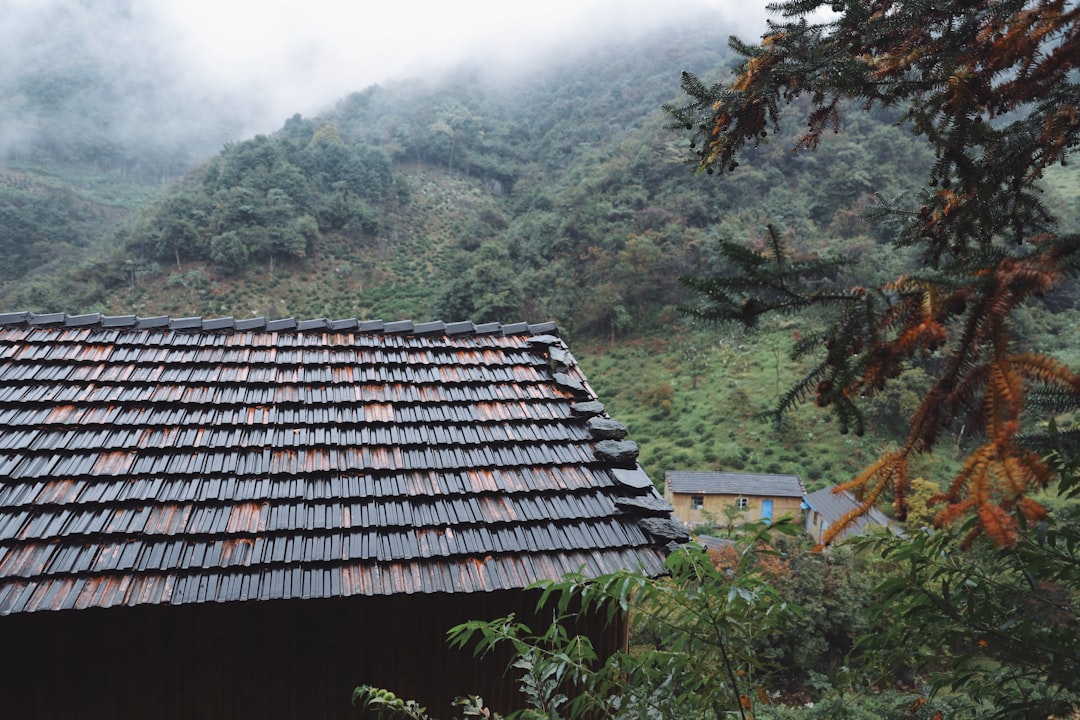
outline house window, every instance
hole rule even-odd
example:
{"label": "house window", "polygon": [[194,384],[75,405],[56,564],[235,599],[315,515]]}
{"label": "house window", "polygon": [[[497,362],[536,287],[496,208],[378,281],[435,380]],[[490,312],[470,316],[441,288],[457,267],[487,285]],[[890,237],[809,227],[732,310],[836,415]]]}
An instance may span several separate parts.
{"label": "house window", "polygon": [[748,498],[744,497],[739,497],[736,501],[736,505],[738,509],[743,510],[748,508],[749,502]]}
{"label": "house window", "polygon": [[702,510],[704,505],[704,496],[700,495],[691,495],[690,502],[690,510]]}

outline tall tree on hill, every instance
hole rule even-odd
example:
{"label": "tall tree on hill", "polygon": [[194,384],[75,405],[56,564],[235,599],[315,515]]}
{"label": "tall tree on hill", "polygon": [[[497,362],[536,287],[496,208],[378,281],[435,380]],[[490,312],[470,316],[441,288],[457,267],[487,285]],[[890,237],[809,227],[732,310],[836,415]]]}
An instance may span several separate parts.
{"label": "tall tree on hill", "polygon": [[733,84],[709,86],[687,73],[681,83],[690,100],[666,108],[680,127],[690,131],[700,172],[737,173],[739,156],[768,141],[780,127],[781,106],[801,96],[810,101],[804,133],[793,150],[815,149],[843,127],[844,113],[876,106],[896,108],[905,124],[934,147],[937,160],[916,202],[880,199],[879,215],[896,223],[895,245],[920,250],[920,269],[881,286],[824,290],[797,282],[808,275],[819,277],[825,264],[792,259],[774,232],[771,255],[760,256],[728,243],[724,250],[742,270],[738,276],[690,279],[704,301],[691,311],[704,318],[755,321],[765,312],[824,307],[835,312],[826,331],[804,337],[795,353],[817,353],[820,362],[778,403],[777,416],[809,397],[834,408],[844,428],[862,429],[863,420],[855,401],[881,391],[915,357],[933,355],[942,360],[931,389],[914,413],[905,440],[844,486],[860,491],[865,510],[891,490],[898,515],[905,514],[911,457],[931,450],[944,433],[961,422],[981,429],[981,441],[940,499],[939,523],[976,513],[979,530],[1005,545],[1016,541],[1021,524],[1043,518],[1046,510],[1029,496],[1054,476],[1043,457],[1022,442],[1021,421],[1033,387],[1080,398],[1080,375],[1048,355],[1017,349],[1009,321],[1020,306],[1047,292],[1080,265],[1080,236],[1055,234],[1055,219],[1039,199],[1039,181],[1052,165],[1065,165],[1080,145],[1080,6],[1063,0],[944,0],[932,3],[891,0],[787,0],[771,7],[781,15],[756,46],[731,39],[731,47],[743,57]]}

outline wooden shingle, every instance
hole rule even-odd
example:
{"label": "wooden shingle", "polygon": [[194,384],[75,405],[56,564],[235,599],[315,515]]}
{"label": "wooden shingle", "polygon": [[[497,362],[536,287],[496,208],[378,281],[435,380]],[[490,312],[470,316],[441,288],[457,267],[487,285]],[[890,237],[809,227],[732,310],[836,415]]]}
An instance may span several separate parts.
{"label": "wooden shingle", "polygon": [[551,323],[513,326],[398,322],[249,320],[0,314],[0,615],[98,607],[509,590],[583,569],[592,575],[627,567],[659,574],[672,536],[655,531],[664,506],[650,483],[624,481],[636,464],[621,454],[618,469],[603,447],[610,423],[572,409],[587,404],[603,409]]}

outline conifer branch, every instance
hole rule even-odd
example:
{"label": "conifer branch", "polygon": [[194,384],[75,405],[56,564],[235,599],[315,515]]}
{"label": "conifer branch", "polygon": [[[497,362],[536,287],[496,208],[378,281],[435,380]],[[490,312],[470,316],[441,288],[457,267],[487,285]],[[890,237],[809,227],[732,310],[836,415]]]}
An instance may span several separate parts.
{"label": "conifer branch", "polygon": [[922,269],[876,288],[847,288],[829,274],[830,263],[792,257],[775,228],[770,227],[764,254],[726,242],[720,248],[732,271],[721,277],[683,280],[704,299],[687,311],[702,319],[756,324],[765,313],[816,310],[830,313],[826,328],[798,340],[792,352],[797,358],[819,353],[822,359],[781,397],[773,414],[774,422],[810,397],[834,410],[842,431],[863,429],[858,400],[879,393],[916,358],[937,356],[944,360],[900,447],[852,481],[850,487],[875,498],[890,484],[899,515],[904,513],[907,462],[912,455],[927,452],[958,422],[975,423],[985,440],[955,479],[939,519],[946,521],[974,511],[995,540],[1008,541],[1016,529],[1002,513],[1026,506],[1022,493],[1046,483],[1049,475],[1043,462],[1019,442],[1025,409],[1039,409],[1030,392],[1037,386],[1075,393],[1077,374],[1044,354],[1014,352],[1010,318],[1020,306],[1051,290],[1063,277],[1080,272],[1080,236],[1054,234],[1055,218],[1040,199],[1039,179],[1050,164],[1065,163],[1080,145],[1080,87],[1073,62],[1080,53],[1080,8],[1063,0],[944,0],[938,3],[847,3],[830,20],[810,22],[808,16],[824,4],[815,0],[789,0],[773,7],[783,16],[756,45],[732,39],[730,45],[743,59],[728,87],[708,86],[688,73],[682,81],[690,101],[670,111],[691,134],[699,171],[736,172],[739,155],[779,128],[779,104],[804,95],[810,100],[803,134],[795,140],[795,150],[817,148],[828,131],[841,131],[845,101],[904,107],[903,122],[936,148],[928,188],[916,194],[917,209],[904,207],[905,195],[888,200],[879,194],[869,215],[897,226],[896,245],[921,249]]}

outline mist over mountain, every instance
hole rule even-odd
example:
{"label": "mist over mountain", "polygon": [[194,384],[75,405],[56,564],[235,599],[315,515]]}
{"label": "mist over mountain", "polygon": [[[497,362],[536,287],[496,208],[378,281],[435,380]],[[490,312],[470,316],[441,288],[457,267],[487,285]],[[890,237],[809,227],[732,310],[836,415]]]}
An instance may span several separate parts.
{"label": "mist over mountain", "polygon": [[[714,268],[721,261],[709,239],[721,234],[751,237],[773,221],[798,234],[800,248],[861,236],[861,253],[876,253],[878,239],[857,223],[858,209],[875,189],[895,193],[925,158],[888,118],[860,122],[838,153],[792,156],[786,140],[762,148],[733,183],[692,175],[685,140],[669,130],[662,105],[677,100],[682,70],[720,81],[728,70],[727,29],[722,16],[714,11],[645,27],[614,24],[626,31],[562,38],[540,62],[515,67],[481,55],[425,76],[392,80],[349,93],[320,113],[295,112],[271,131],[231,142],[151,201],[104,209],[101,242],[69,242],[87,236],[97,199],[75,202],[19,188],[14,177],[9,209],[0,208],[0,225],[23,229],[0,240],[0,247],[24,261],[1,272],[3,305],[32,309],[183,314],[473,319],[554,318],[573,331],[597,336],[646,331],[671,321],[674,306],[686,298],[676,279],[682,274]],[[99,173],[84,187],[96,194],[107,178]],[[866,138],[877,149],[871,154],[858,146]]]}
{"label": "mist over mountain", "polygon": [[[772,439],[742,426],[757,402],[779,389],[779,360],[793,327],[771,324],[768,342],[743,340],[726,331],[699,335],[676,308],[692,300],[679,276],[720,274],[729,269],[717,238],[765,250],[771,223],[797,255],[850,258],[855,283],[873,287],[906,271],[908,255],[892,245],[889,228],[864,220],[875,196],[916,198],[934,158],[928,147],[881,110],[842,112],[842,132],[824,138],[821,152],[791,152],[805,122],[793,113],[728,176],[694,175],[686,133],[672,131],[662,104],[680,101],[680,71],[689,70],[708,82],[724,80],[730,63],[727,35],[753,33],[691,2],[669,17],[601,13],[602,6],[586,3],[592,19],[578,32],[519,33],[472,35],[472,52],[459,53],[433,39],[428,62],[414,52],[397,55],[356,28],[353,11],[321,14],[324,0],[312,0],[292,22],[297,42],[282,42],[281,15],[243,17],[231,2],[216,14],[201,0],[200,16],[132,0],[0,0],[0,87],[3,142],[0,169],[0,309],[152,315],[558,322],[565,336],[621,354],[609,394],[639,409],[634,422],[652,423],[679,416],[684,426],[656,430],[670,456],[654,451],[642,460],[658,473],[677,456],[680,466],[748,463],[747,447],[771,453]],[[680,405],[671,374],[695,347],[725,356],[706,395],[699,408],[745,408],[716,443]],[[1076,282],[1045,300],[1047,310],[1024,319],[1033,344],[1075,363]],[[1072,167],[1048,171],[1046,201],[1066,227],[1077,227],[1080,187]],[[342,45],[318,43],[311,15],[371,40],[365,51],[384,50],[379,63],[366,65]],[[258,45],[222,42],[242,26],[264,46],[281,46],[272,59]],[[883,429],[902,415],[904,395],[896,395],[876,420]],[[764,466],[769,472],[796,471],[798,463],[782,453]],[[215,24],[213,34],[192,33],[196,17]],[[810,479],[829,475],[829,464],[806,465]],[[426,20],[451,25],[452,17],[436,13]],[[688,437],[703,447],[686,456]],[[420,43],[427,24],[413,25]]]}
{"label": "mist over mountain", "polygon": [[[262,132],[229,136],[289,94],[221,93],[254,68],[223,68],[215,83],[199,84],[189,38],[178,24],[170,37],[159,15],[134,2],[59,0],[21,16],[44,46],[20,59],[24,73],[4,86],[12,102],[7,168],[0,167],[0,249],[10,260],[0,271],[0,306],[41,311],[460,320],[555,319],[572,332],[600,337],[647,333],[671,324],[687,296],[680,275],[723,271],[716,237],[760,243],[768,223],[781,228],[797,252],[840,252],[858,262],[861,283],[874,286],[883,274],[904,272],[905,254],[890,247],[890,230],[862,220],[877,191],[890,198],[919,191],[929,150],[883,111],[844,113],[843,132],[826,140],[828,152],[791,152],[800,131],[795,113],[724,180],[691,173],[688,140],[670,129],[662,105],[679,100],[679,74],[686,69],[712,83],[728,73],[727,20],[715,10],[643,18],[619,15],[581,30],[523,44],[517,54],[479,42],[468,58],[430,72],[361,85],[312,111],[296,105]],[[311,49],[310,67],[319,67],[329,50]],[[1070,196],[1053,193],[1048,202],[1062,206]],[[283,58],[306,44],[283,46]]]}
{"label": "mist over mountain", "polygon": [[223,142],[243,132],[242,116],[211,86],[200,85],[194,77],[185,75],[166,29],[128,0],[84,2],[6,3],[0,38],[0,154],[13,159],[49,158],[69,162],[91,162],[108,168],[132,163],[157,172],[174,173],[219,149]]}
{"label": "mist over mountain", "polygon": [[[300,7],[274,2],[206,2],[164,3],[135,0],[0,0],[0,159],[43,157],[110,167],[127,166],[167,176],[220,150],[224,143],[275,130],[292,114],[316,115],[350,93],[375,84],[410,77],[436,78],[464,63],[507,77],[528,74],[601,41],[631,44],[644,33],[659,31],[674,21],[727,3],[719,0],[608,2],[553,2],[537,8],[419,2],[402,7],[314,0]],[[760,26],[761,9],[732,11],[731,30]]]}

